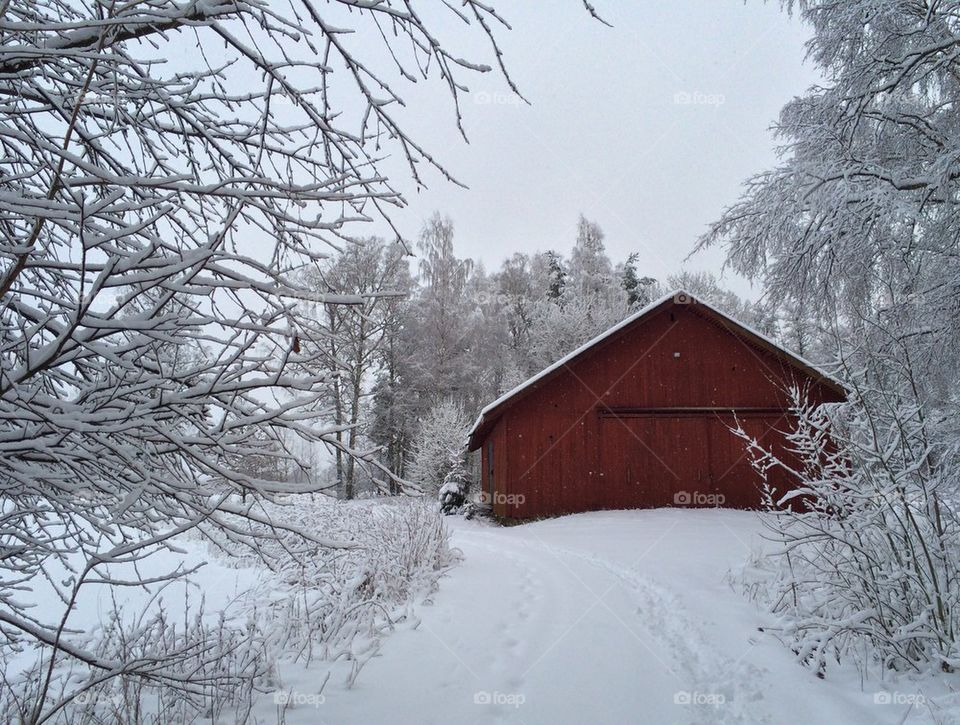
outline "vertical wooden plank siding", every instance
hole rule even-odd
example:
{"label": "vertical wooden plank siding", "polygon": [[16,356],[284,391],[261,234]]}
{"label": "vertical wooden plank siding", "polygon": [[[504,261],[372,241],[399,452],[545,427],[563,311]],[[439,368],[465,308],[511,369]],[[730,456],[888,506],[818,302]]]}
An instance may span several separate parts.
{"label": "vertical wooden plank siding", "polygon": [[[487,433],[483,445],[485,462],[487,439],[494,442],[495,514],[505,517],[525,518],[600,509],[687,505],[721,505],[747,509],[761,504],[760,481],[749,463],[743,442],[729,431],[735,415],[747,431],[765,443],[782,449],[788,424],[786,388],[792,384],[804,385],[816,403],[841,400],[836,390],[810,378],[782,358],[733,334],[722,322],[697,312],[696,305],[674,304],[642,320],[583,355],[507,409]],[[791,484],[782,472],[773,474],[774,483],[783,491]]]}

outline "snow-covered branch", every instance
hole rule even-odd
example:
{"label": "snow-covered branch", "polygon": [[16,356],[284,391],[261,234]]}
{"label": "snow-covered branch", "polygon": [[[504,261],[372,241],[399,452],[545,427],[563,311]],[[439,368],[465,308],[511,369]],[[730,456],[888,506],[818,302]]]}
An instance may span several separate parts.
{"label": "snow-covered branch", "polygon": [[[439,74],[456,104],[468,78],[494,66],[462,57],[432,29],[449,18],[493,41],[493,57],[502,62],[490,20],[500,20],[494,9],[475,0],[426,12],[411,2],[299,1],[281,5],[263,0],[11,0],[0,2],[0,508],[0,648],[31,640],[53,661],[61,656],[131,673],[90,658],[63,638],[65,619],[32,613],[30,597],[41,581],[50,584],[68,612],[79,582],[109,582],[105,562],[135,562],[160,547],[175,547],[173,535],[193,528],[219,547],[271,559],[271,541],[287,556],[319,547],[347,551],[353,543],[271,519],[269,502],[282,494],[323,490],[314,476],[294,485],[278,468],[254,471],[246,464],[255,459],[288,460],[293,437],[356,457],[330,404],[329,388],[342,371],[311,365],[310,352],[326,348],[337,332],[304,314],[302,300],[360,310],[372,300],[356,289],[316,290],[305,283],[331,252],[356,241],[350,227],[405,203],[381,168],[385,155],[400,154],[418,179],[426,166],[451,176],[394,115],[404,98],[393,80],[398,68],[404,83]],[[26,720],[37,721],[47,693],[42,689]]]}

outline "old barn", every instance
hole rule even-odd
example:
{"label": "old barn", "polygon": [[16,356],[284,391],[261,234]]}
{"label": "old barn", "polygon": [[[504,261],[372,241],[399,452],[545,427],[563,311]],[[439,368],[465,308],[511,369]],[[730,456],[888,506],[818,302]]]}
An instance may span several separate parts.
{"label": "old barn", "polygon": [[[808,363],[710,305],[680,290],[663,298],[621,322],[485,407],[470,432],[469,449],[481,451],[482,486],[498,517],[526,518],[603,509],[659,507],[681,505],[751,508],[760,504],[760,479],[747,458],[743,442],[729,430],[735,420],[766,445],[781,448],[790,422],[785,391],[793,384],[804,386],[815,403],[838,402],[846,396],[842,385]],[[791,484],[783,472],[772,471],[771,481],[781,491]]]}

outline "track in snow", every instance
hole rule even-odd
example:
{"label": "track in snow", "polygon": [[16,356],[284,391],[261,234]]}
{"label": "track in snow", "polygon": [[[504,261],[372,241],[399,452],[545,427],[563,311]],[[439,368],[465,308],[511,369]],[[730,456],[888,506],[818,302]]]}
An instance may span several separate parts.
{"label": "track in snow", "polygon": [[760,528],[756,515],[734,511],[658,510],[592,513],[507,528],[453,519],[454,541],[465,560],[446,577],[416,626],[400,629],[386,640],[381,655],[366,666],[353,690],[326,689],[326,704],[302,715],[310,722],[475,723],[719,723],[900,722],[903,711],[875,706],[871,688],[860,692],[849,679],[821,681],[795,662],[788,649],[757,630],[763,616],[727,584],[728,570],[744,562]]}

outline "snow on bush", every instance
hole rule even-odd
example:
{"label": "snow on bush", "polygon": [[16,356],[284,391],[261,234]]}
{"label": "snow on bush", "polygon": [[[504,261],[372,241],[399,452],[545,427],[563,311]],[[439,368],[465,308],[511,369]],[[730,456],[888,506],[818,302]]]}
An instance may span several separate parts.
{"label": "snow on bush", "polygon": [[[39,722],[48,718],[77,723],[231,721],[247,720],[259,696],[283,688],[283,666],[329,663],[314,679],[321,691],[337,662],[349,686],[376,651],[385,633],[410,615],[410,607],[433,592],[441,575],[457,560],[449,545],[449,535],[435,509],[422,500],[400,499],[343,503],[294,496],[284,504],[268,504],[262,513],[294,527],[317,528],[352,543],[353,548],[304,547],[303,540],[291,535],[268,541],[277,551],[236,556],[218,555],[211,566],[256,567],[266,561],[279,562],[275,571],[259,571],[252,586],[223,609],[213,612],[200,596],[185,588],[181,598],[169,596],[170,581],[160,582],[143,607],[133,607],[112,589],[108,617],[69,657],[59,657],[52,668],[49,647],[36,654],[34,665],[16,673],[5,665],[16,653],[0,645],[0,721]],[[202,570],[190,579],[203,592],[205,575]],[[93,664],[115,662],[114,669]],[[150,663],[146,671],[137,664]]]}
{"label": "snow on bush", "polygon": [[888,393],[855,389],[848,403],[822,408],[810,404],[800,390],[791,391],[798,424],[789,435],[790,451],[786,454],[767,451],[742,431],[738,431],[749,443],[754,465],[762,475],[773,466],[787,466],[795,475],[798,489],[788,493],[768,490],[769,534],[776,547],[759,565],[764,575],[747,577],[748,588],[782,617],[780,634],[788,640],[799,658],[822,674],[829,659],[850,658],[865,669],[876,664],[895,670],[955,669],[960,663],[960,523],[949,501],[959,460],[956,449],[936,445],[922,407]]}
{"label": "snow on bush", "polygon": [[302,499],[287,505],[283,515],[304,526],[321,526],[355,543],[357,548],[339,552],[320,548],[289,558],[278,574],[284,594],[259,614],[270,623],[265,627],[277,640],[279,651],[292,652],[298,661],[345,659],[354,663],[349,680],[351,684],[362,666],[376,653],[380,635],[407,616],[408,606],[431,593],[436,587],[439,576],[457,561],[449,546],[449,534],[433,507],[423,500],[402,498],[383,503],[373,499],[346,506]]}
{"label": "snow on bush", "polygon": [[438,497],[441,513],[448,514],[456,513],[464,506],[468,489],[468,483],[466,471],[463,464],[462,456],[457,456],[451,463],[451,468],[448,472],[438,493]]}
{"label": "snow on bush", "polygon": [[[51,671],[49,658],[39,658],[33,666],[17,676],[5,677],[0,697],[0,720],[7,722],[43,722],[98,723],[191,722],[204,717],[216,721],[240,721],[248,716],[262,682],[271,674],[263,632],[254,620],[243,621],[234,615],[208,612],[202,600],[194,604],[186,597],[179,612],[168,610],[168,601],[130,618],[120,602],[115,600],[100,629],[88,637],[86,651],[115,666],[104,669],[88,664],[83,657],[59,658]],[[137,672],[131,664],[149,664],[149,674]]]}

